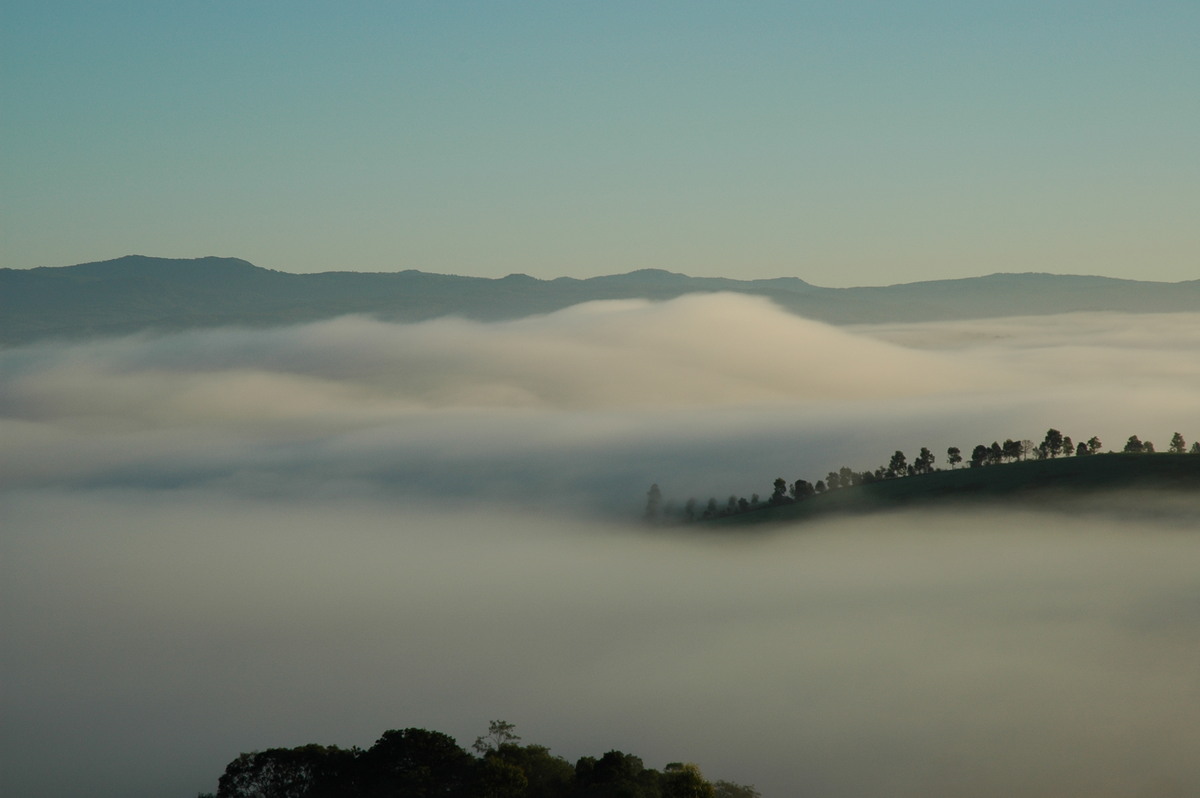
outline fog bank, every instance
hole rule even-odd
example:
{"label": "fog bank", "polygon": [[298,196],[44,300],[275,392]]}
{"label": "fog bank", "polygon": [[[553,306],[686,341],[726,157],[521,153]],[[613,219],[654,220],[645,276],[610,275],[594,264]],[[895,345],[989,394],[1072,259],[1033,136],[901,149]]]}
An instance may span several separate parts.
{"label": "fog bank", "polygon": [[496,717],[569,759],[620,748],[654,765],[694,759],[710,777],[756,784],[767,795],[1193,795],[1198,787],[1195,665],[1200,594],[1197,502],[1180,496],[1109,494],[1045,513],[889,515],[724,538],[636,524],[652,481],[672,500],[769,493],[774,477],[816,479],[843,465],[865,470],[926,445],[943,461],[946,447],[1042,436],[1049,426],[1118,450],[1131,433],[1164,447],[1173,431],[1198,439],[1200,314],[1092,315],[836,328],[797,318],[755,298],[711,295],[660,303],[597,303],[530,320],[490,324],[450,319],[405,326],[355,317],[277,330],[219,330],[0,349],[0,747],[4,791],[25,796],[187,796],[213,788],[223,766],[241,751],[314,742],[367,746],[385,729],[422,725],[470,742]]}
{"label": "fog bank", "polygon": [[895,450],[962,448],[1009,437],[1038,439],[1052,425],[1079,441],[1095,435],[1117,450],[1131,433],[1163,446],[1175,430],[1193,439],[1200,378],[1198,314],[1133,315],[1093,314],[841,329],[794,317],[755,297],[707,294],[663,303],[597,302],[535,319],[489,324],[450,319],[398,326],[356,317],[275,330],[219,330],[65,345],[52,343],[0,351],[0,429],[10,456],[0,463],[0,480],[25,487],[219,487],[249,495],[369,494],[525,506],[554,504],[628,516],[651,481],[674,497],[762,493],[775,477],[815,479],[845,464],[857,470],[878,467]]}
{"label": "fog bank", "polygon": [[[212,788],[225,763],[241,751],[313,742],[368,745],[386,728],[421,726],[447,731],[466,744],[495,716],[513,721],[527,741],[545,743],[569,759],[619,747],[658,767],[680,759],[697,760],[711,777],[754,783],[768,795],[1185,795],[1198,787],[1195,656],[1200,640],[1200,541],[1194,535],[1194,501],[1143,524],[1066,514],[890,515],[739,538],[685,537],[675,533],[513,514],[416,511],[377,500],[266,502],[200,492],[10,493],[5,504],[4,739],[8,785],[25,796],[190,794]],[[55,766],[68,753],[72,768]]]}

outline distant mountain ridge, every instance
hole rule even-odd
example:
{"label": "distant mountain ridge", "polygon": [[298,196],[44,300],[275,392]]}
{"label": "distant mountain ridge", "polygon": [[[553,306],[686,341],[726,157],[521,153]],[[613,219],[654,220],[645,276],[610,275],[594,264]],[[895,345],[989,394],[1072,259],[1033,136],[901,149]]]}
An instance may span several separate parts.
{"label": "distant mountain ridge", "polygon": [[546,281],[517,273],[498,279],[435,274],[411,270],[392,273],[332,272],[297,274],[264,269],[237,258],[170,259],[133,255],[112,260],[61,267],[0,270],[0,344],[17,344],[49,337],[72,338],[126,334],[146,329],[164,331],[228,325],[261,327],[312,321],[353,313],[371,314],[392,321],[419,321],[453,314],[477,320],[504,320],[555,311],[581,302],[633,298],[664,300],[690,293],[723,291],[767,297],[787,310],[806,317],[837,324],[942,320],[1089,311],[1163,312],[1200,311],[1200,280],[1169,283],[1036,273],[1002,273],[980,277],[858,288],[823,288],[794,277],[753,280],[693,277],[656,268],[583,279],[562,277]]}

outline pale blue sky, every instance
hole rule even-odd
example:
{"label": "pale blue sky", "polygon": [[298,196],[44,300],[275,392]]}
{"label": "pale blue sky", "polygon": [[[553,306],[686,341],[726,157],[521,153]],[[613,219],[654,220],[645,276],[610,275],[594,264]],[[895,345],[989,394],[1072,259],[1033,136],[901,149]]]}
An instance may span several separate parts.
{"label": "pale blue sky", "polygon": [[791,275],[828,286],[896,283],[1008,271],[1080,273],[1174,281],[1200,277],[1200,2],[919,2],[727,3],[73,2],[0,0],[0,267],[64,265],[134,253],[178,257],[227,254],[286,271],[415,269],[473,275],[589,276],[646,267],[747,278]]}

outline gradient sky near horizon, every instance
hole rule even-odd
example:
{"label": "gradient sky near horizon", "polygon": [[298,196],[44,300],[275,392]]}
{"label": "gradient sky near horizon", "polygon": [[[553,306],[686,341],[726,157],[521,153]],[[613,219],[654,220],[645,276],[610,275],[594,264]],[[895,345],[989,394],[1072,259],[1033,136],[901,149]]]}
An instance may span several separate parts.
{"label": "gradient sky near horizon", "polygon": [[794,276],[825,286],[886,284],[1014,271],[1040,271],[1172,281],[1200,278],[1200,4],[1193,2],[773,2],[739,3],[81,2],[0,0],[0,267],[60,266],[135,253],[170,257],[237,256],[264,267],[296,272],[419,270],[470,275],[590,276],[647,268],[742,278]]}

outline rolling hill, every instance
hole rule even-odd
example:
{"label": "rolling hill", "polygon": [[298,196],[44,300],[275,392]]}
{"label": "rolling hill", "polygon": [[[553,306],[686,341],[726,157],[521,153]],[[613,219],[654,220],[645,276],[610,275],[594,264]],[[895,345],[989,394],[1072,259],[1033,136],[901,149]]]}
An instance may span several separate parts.
{"label": "rolling hill", "polygon": [[947,470],[886,480],[833,490],[792,503],[775,506],[764,504],[745,512],[701,521],[702,526],[720,528],[767,524],[790,524],[832,515],[866,513],[911,508],[950,509],[1002,502],[1007,506],[1044,506],[1067,500],[1107,494],[1119,490],[1158,491],[1165,490],[1200,491],[1200,455],[1159,453],[1153,454],[1105,453]]}

